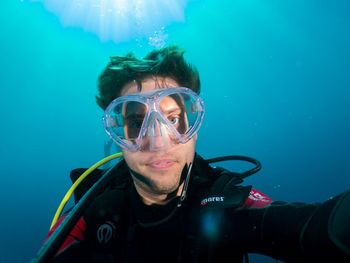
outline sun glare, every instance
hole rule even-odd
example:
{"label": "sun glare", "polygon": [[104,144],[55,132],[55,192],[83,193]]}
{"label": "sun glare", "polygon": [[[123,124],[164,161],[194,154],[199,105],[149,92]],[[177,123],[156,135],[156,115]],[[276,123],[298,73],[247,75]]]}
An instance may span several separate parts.
{"label": "sun glare", "polygon": [[150,45],[159,47],[165,44],[167,36],[165,32],[165,27],[173,22],[184,22],[184,10],[188,0],[33,0],[33,2],[42,2],[48,10],[59,16],[61,21],[64,26],[80,27],[89,32],[95,33],[102,42],[109,41],[120,42],[138,38],[147,38]]}

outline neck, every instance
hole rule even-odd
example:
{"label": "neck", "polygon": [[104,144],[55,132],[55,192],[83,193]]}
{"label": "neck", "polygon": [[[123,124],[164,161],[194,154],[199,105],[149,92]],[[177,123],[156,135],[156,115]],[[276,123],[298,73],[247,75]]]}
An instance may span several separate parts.
{"label": "neck", "polygon": [[175,198],[180,196],[183,188],[184,187],[184,183],[183,183],[174,191],[170,193],[165,194],[155,193],[157,192],[152,192],[148,189],[146,190],[144,185],[141,184],[143,183],[136,182],[134,179],[134,183],[136,190],[144,204],[149,205],[156,204],[160,205],[164,205],[166,204]]}

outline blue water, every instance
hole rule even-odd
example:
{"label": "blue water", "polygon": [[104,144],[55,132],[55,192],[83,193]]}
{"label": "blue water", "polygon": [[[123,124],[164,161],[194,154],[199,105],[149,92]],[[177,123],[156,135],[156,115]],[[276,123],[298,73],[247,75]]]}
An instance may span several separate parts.
{"label": "blue water", "polygon": [[[199,134],[198,152],[206,158],[230,154],[248,155],[259,159],[263,165],[263,170],[247,181],[276,200],[319,202],[350,188],[350,177],[348,166],[350,159],[350,21],[348,1],[319,1],[287,0],[283,1],[251,0],[191,0],[184,7],[184,21],[168,23],[160,34],[167,44],[179,44],[187,50],[186,57],[197,66],[201,74],[202,94],[206,104],[207,115]],[[104,156],[103,145],[106,138],[101,125],[102,112],[95,104],[96,80],[111,55],[124,54],[131,50],[141,56],[153,48],[147,37],[138,35],[121,42],[103,41],[95,34],[77,27],[65,26],[57,16],[49,11],[39,2],[3,1],[0,11],[0,53],[0,104],[1,122],[0,137],[1,173],[0,262],[28,262],[38,250],[48,229],[59,202],[70,185],[68,174],[71,169],[78,167],[88,167]],[[252,255],[251,262],[276,262],[265,257]],[[235,169],[235,165],[227,163],[228,168]]]}

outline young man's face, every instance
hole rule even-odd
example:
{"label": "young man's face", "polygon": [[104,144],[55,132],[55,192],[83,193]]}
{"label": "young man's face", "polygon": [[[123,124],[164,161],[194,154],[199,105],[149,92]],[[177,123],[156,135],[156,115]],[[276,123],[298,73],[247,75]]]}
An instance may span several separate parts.
{"label": "young man's face", "polygon": [[[161,203],[169,198],[170,194],[177,194],[181,191],[182,187],[179,188],[181,173],[186,163],[188,164],[194,161],[196,135],[184,144],[174,142],[169,147],[163,148],[158,151],[149,151],[147,150],[132,152],[123,149],[124,157],[129,167],[139,175],[132,174],[136,188],[146,203],[150,203],[157,202]],[[148,92],[161,88],[179,87],[179,84],[171,78],[156,77],[158,78],[148,78],[142,81],[142,88],[141,92],[138,91],[137,83],[132,82],[124,86],[121,93],[121,97],[133,93],[143,93]],[[161,105],[166,107],[169,105]]]}

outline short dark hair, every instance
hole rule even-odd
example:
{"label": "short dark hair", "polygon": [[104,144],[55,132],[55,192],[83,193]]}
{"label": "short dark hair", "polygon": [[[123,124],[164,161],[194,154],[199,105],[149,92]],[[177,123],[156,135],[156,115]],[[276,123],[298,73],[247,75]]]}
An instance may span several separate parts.
{"label": "short dark hair", "polygon": [[173,45],[161,49],[157,49],[150,52],[142,59],[136,58],[133,53],[129,53],[124,56],[112,56],[106,67],[98,78],[98,94],[96,98],[97,103],[102,109],[106,109],[110,102],[121,95],[121,92],[124,85],[134,80],[139,83],[144,79],[151,76],[169,77],[175,80],[180,85],[191,89],[198,94],[200,93],[200,81],[199,74],[196,68],[185,60],[183,56],[184,50],[175,45]]}

